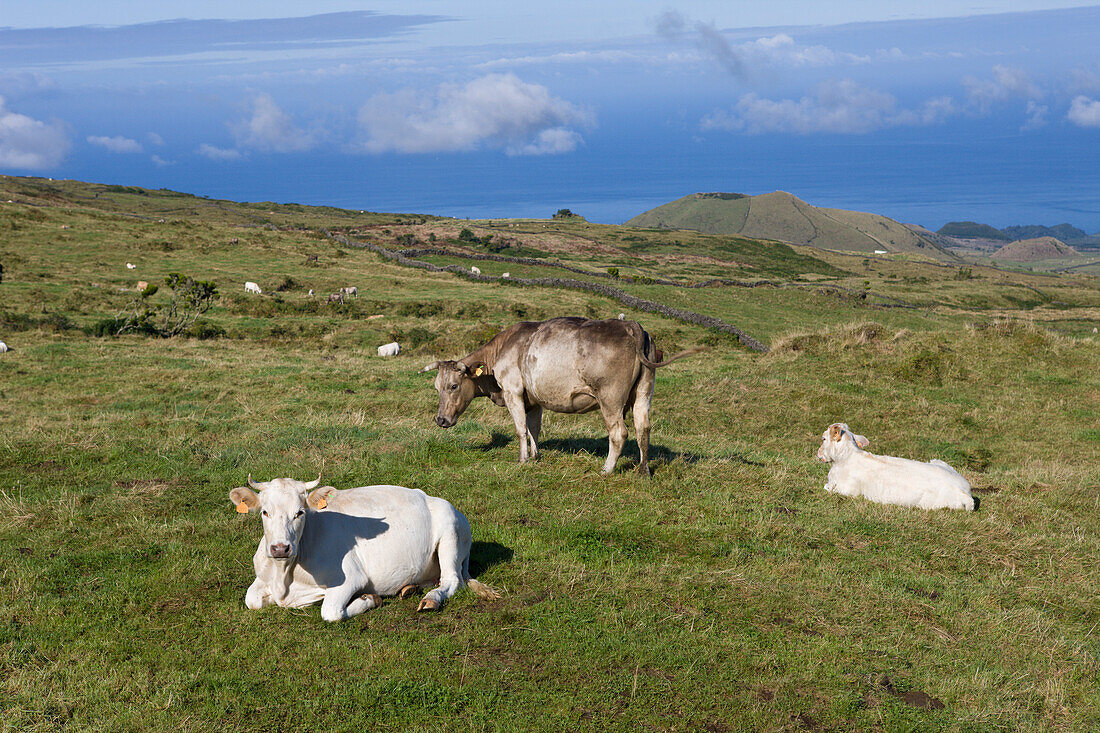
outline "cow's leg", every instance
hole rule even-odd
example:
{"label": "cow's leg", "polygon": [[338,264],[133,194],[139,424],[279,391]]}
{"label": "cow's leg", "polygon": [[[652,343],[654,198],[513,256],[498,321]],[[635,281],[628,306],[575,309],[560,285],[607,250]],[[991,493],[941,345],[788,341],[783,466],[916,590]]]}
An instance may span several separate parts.
{"label": "cow's leg", "polygon": [[381,600],[379,596],[372,594],[358,594],[362,585],[347,583],[328,589],[325,593],[321,608],[321,616],[323,620],[330,622],[340,621],[364,612],[381,604]]}
{"label": "cow's leg", "polygon": [[648,452],[651,427],[649,415],[654,383],[654,370],[644,370],[636,389],[636,394],[633,406],[633,418],[639,453],[638,472],[645,476],[651,475],[648,463]]}
{"label": "cow's leg", "polygon": [[514,426],[519,442],[519,447],[520,451],[519,462],[524,463],[528,461],[527,416],[523,400],[521,396],[515,396],[505,393],[505,404],[513,420]]}
{"label": "cow's leg", "polygon": [[418,611],[435,611],[462,586],[464,577],[463,570],[463,555],[468,557],[470,541],[459,536],[458,527],[452,526],[445,530],[436,547],[436,557],[440,571],[439,585],[425,594],[418,606]]}
{"label": "cow's leg", "polygon": [[621,453],[628,435],[628,431],[621,406],[616,409],[600,404],[601,412],[609,434],[609,448],[608,455],[602,470],[605,474],[613,472],[617,460]]}
{"label": "cow's leg", "polygon": [[270,593],[266,582],[257,578],[250,586],[246,593],[245,602],[246,607],[252,610],[259,610],[273,603],[273,599]]}
{"label": "cow's leg", "polygon": [[543,413],[543,407],[535,405],[526,414],[526,424],[527,438],[530,444],[530,454],[532,459],[537,459],[539,455],[538,447],[537,443],[541,429],[541,425]]}

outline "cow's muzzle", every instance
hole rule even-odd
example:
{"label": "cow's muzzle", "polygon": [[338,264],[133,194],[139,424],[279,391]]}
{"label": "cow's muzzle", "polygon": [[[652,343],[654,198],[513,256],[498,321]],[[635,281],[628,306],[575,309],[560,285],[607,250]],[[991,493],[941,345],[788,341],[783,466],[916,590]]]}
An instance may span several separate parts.
{"label": "cow's muzzle", "polygon": [[441,415],[437,415],[434,421],[439,427],[446,428],[452,427],[455,423],[455,420],[445,417]]}
{"label": "cow's muzzle", "polygon": [[286,543],[276,543],[269,546],[269,553],[270,557],[276,559],[286,559],[291,557],[291,546]]}

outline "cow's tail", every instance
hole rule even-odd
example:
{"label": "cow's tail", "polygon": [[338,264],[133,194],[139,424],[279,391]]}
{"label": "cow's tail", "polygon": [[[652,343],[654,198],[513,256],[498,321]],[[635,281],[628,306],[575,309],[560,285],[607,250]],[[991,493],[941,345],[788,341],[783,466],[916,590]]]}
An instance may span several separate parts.
{"label": "cow's tail", "polygon": [[647,357],[648,345],[652,343],[650,335],[636,322],[627,322],[636,342],[638,359],[643,365],[651,369],[656,369],[670,364],[682,358],[705,350],[705,347],[698,347],[682,351],[662,361],[661,351],[655,347],[657,361],[652,361]]}
{"label": "cow's tail", "polygon": [[502,596],[499,591],[490,586],[472,578],[467,578],[467,583],[471,590],[480,598],[486,600],[499,600]]}

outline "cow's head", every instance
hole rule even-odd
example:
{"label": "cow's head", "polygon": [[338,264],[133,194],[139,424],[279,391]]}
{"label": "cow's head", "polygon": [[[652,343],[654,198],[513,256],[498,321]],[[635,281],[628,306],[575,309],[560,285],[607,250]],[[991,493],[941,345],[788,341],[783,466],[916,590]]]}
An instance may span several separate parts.
{"label": "cow's head", "polygon": [[831,462],[844,456],[853,450],[859,450],[869,445],[869,440],[864,436],[853,433],[846,423],[834,423],[828,427],[822,436],[822,443],[817,452],[817,458],[823,462]]}
{"label": "cow's head", "polygon": [[249,474],[248,485],[252,488],[240,487],[232,489],[229,495],[238,512],[245,513],[260,512],[264,533],[263,544],[269,557],[278,560],[290,560],[297,557],[308,508],[322,510],[327,504],[327,498],[335,488],[328,486],[319,488],[320,478],[310,482],[301,482],[291,478],[277,478],[267,482],[254,482]]}
{"label": "cow's head", "polygon": [[452,427],[474,398],[482,394],[487,394],[496,402],[499,391],[488,367],[482,361],[469,365],[459,361],[436,361],[421,369],[421,373],[438,369],[435,386],[439,394],[439,404],[435,422],[439,426],[445,428]]}

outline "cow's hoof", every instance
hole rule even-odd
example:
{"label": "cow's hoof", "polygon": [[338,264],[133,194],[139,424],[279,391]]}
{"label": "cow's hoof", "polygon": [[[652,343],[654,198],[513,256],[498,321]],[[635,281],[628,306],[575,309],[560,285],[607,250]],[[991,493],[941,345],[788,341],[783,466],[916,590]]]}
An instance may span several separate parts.
{"label": "cow's hoof", "polygon": [[398,598],[403,600],[408,598],[418,592],[419,586],[410,584],[403,587],[398,591]]}
{"label": "cow's hoof", "polygon": [[382,599],[379,595],[375,594],[364,594],[360,597],[364,600],[372,602],[371,608],[379,608],[382,604]]}
{"label": "cow's hoof", "polygon": [[417,609],[418,612],[427,612],[438,611],[440,608],[440,603],[431,598],[425,596],[421,601]]}
{"label": "cow's hoof", "polygon": [[637,468],[637,472],[640,476],[648,478],[652,476],[652,473],[648,465],[639,465]]}

